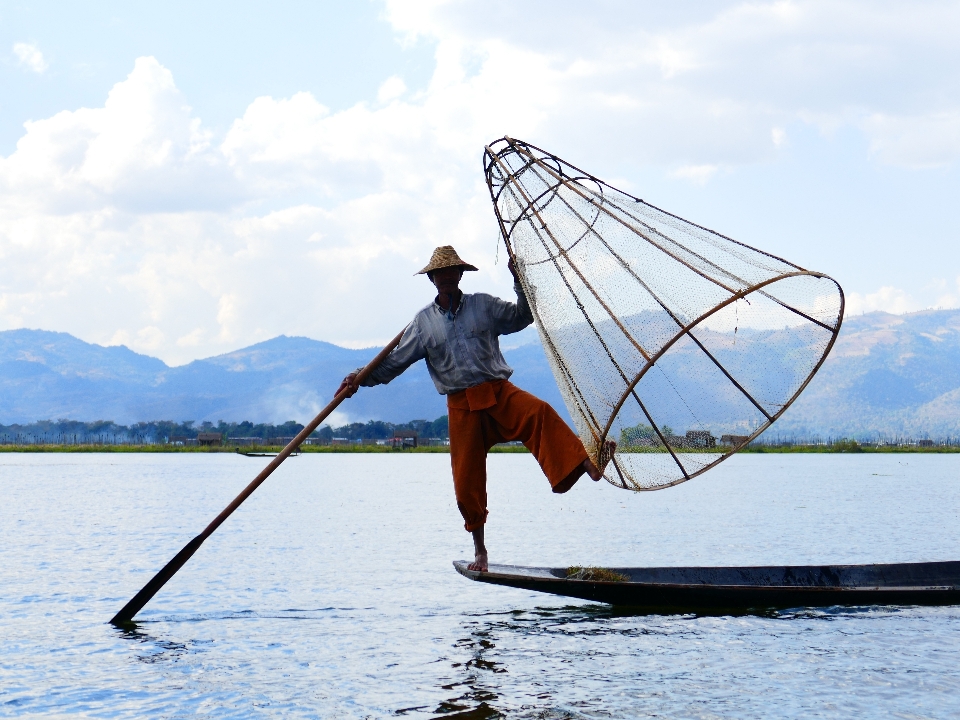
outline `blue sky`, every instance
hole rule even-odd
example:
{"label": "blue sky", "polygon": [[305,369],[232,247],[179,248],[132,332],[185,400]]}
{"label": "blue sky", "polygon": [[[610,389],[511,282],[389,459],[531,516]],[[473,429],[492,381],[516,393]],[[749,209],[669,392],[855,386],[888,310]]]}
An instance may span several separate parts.
{"label": "blue sky", "polygon": [[[380,20],[381,6],[365,2],[217,2],[97,2],[70,3],[42,1],[0,3],[0,45],[6,56],[0,67],[4,89],[0,131],[0,153],[9,155],[22,135],[24,120],[48,117],[62,110],[101,106],[111,86],[128,75],[137,56],[154,56],[172,72],[177,84],[204,123],[223,133],[257,96],[287,97],[299,91],[309,91],[335,111],[376,96],[380,83],[392,74],[400,73],[411,87],[425,87],[433,68],[433,44],[426,41],[403,47],[387,22]],[[37,46],[49,67],[42,74],[27,72],[11,49],[18,42]]]}
{"label": "blue sky", "polygon": [[31,327],[65,331],[95,343],[122,344],[178,364],[285,333],[363,347],[390,338],[431,295],[423,278],[413,278],[435,245],[451,243],[480,268],[467,288],[510,295],[509,283],[480,170],[482,145],[506,133],[528,140],[669,211],[837,278],[847,291],[849,313],[960,306],[960,5],[956,2],[595,2],[316,2],[20,3],[0,2],[0,329]]}

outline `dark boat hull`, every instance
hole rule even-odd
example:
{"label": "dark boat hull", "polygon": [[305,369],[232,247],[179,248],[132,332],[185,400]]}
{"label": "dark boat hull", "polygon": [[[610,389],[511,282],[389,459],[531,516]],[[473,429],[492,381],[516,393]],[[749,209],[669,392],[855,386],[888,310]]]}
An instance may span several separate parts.
{"label": "dark boat hull", "polygon": [[567,579],[565,569],[491,565],[489,572],[481,573],[467,570],[467,561],[456,561],[453,566],[465,577],[481,582],[654,611],[707,610],[753,610],[800,607],[887,605],[960,605],[960,561],[943,562],[855,565],[743,567],[610,568],[630,579],[621,583]]}
{"label": "dark boat hull", "polygon": [[[238,447],[236,451],[239,454],[249,457],[276,457],[280,452],[267,452],[245,451],[241,451]],[[299,456],[303,452],[298,450],[291,453],[288,457],[294,457]]]}

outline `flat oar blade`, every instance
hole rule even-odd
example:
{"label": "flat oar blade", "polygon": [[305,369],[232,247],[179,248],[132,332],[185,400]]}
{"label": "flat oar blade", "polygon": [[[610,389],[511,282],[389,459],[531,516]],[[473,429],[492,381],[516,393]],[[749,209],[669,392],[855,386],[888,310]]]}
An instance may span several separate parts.
{"label": "flat oar blade", "polygon": [[149,581],[109,622],[115,625],[122,625],[129,624],[133,618],[155,595],[166,583],[190,558],[199,549],[205,538],[202,534],[194,538]]}

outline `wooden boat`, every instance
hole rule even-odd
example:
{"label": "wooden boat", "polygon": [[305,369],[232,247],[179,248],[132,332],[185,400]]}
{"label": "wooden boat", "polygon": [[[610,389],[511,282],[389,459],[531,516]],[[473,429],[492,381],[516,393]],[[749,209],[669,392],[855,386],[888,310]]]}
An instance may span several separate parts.
{"label": "wooden boat", "polygon": [[[249,457],[273,457],[278,456],[279,452],[247,451],[236,448],[236,453]],[[295,457],[300,455],[303,451],[296,450],[287,457]]]}
{"label": "wooden boat", "polygon": [[740,567],[677,567],[609,568],[626,579],[618,581],[567,578],[567,569],[497,565],[490,565],[488,573],[467,570],[468,561],[455,561],[454,566],[459,573],[475,581],[647,610],[673,613],[686,610],[729,611],[761,610],[771,608],[884,605],[960,605],[960,561],[858,565]]}

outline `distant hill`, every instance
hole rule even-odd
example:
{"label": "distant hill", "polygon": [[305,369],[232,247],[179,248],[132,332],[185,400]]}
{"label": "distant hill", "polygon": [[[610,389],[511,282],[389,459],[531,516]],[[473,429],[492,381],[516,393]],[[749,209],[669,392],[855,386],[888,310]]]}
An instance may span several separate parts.
{"label": "distant hill", "polygon": [[[158,359],[136,353],[124,347],[104,347],[84,342],[68,334],[33,330],[0,331],[0,424],[25,423],[43,419],[110,420],[125,424],[149,420],[167,420],[283,422],[290,419],[305,422],[329,401],[341,377],[370,359],[377,349],[353,350],[307,338],[282,336],[230,353],[171,368]],[[874,436],[878,433],[937,437],[960,436],[960,310],[940,310],[901,315],[875,313],[847,318],[834,351],[803,395],[772,430],[782,435]],[[339,421],[377,419],[398,423],[418,418],[433,419],[446,413],[444,400],[436,392],[421,362],[387,386],[364,390],[343,404]],[[519,337],[504,338],[505,356],[515,371],[514,382],[545,399],[567,415],[537,337],[527,331]],[[773,357],[790,342],[789,332],[741,333],[741,342],[755,344],[756,351]]]}
{"label": "distant hill", "polygon": [[903,315],[878,312],[846,318],[832,353],[815,379],[778,424],[779,433],[870,436],[879,433],[917,437],[960,437],[960,310],[929,310]]}
{"label": "distant hill", "polygon": [[[0,331],[0,424],[62,418],[82,420],[109,419],[123,424],[154,419],[187,420],[242,420],[277,422],[293,419],[305,422],[328,402],[343,376],[369,360],[377,350],[353,350],[306,338],[281,336],[237,351],[172,368],[156,358],[140,355],[124,347],[103,347],[82,342],[68,334],[33,330]],[[433,419],[445,413],[445,406],[421,364],[387,386],[361,392],[342,406],[351,420],[382,419],[400,423],[415,418]]]}

